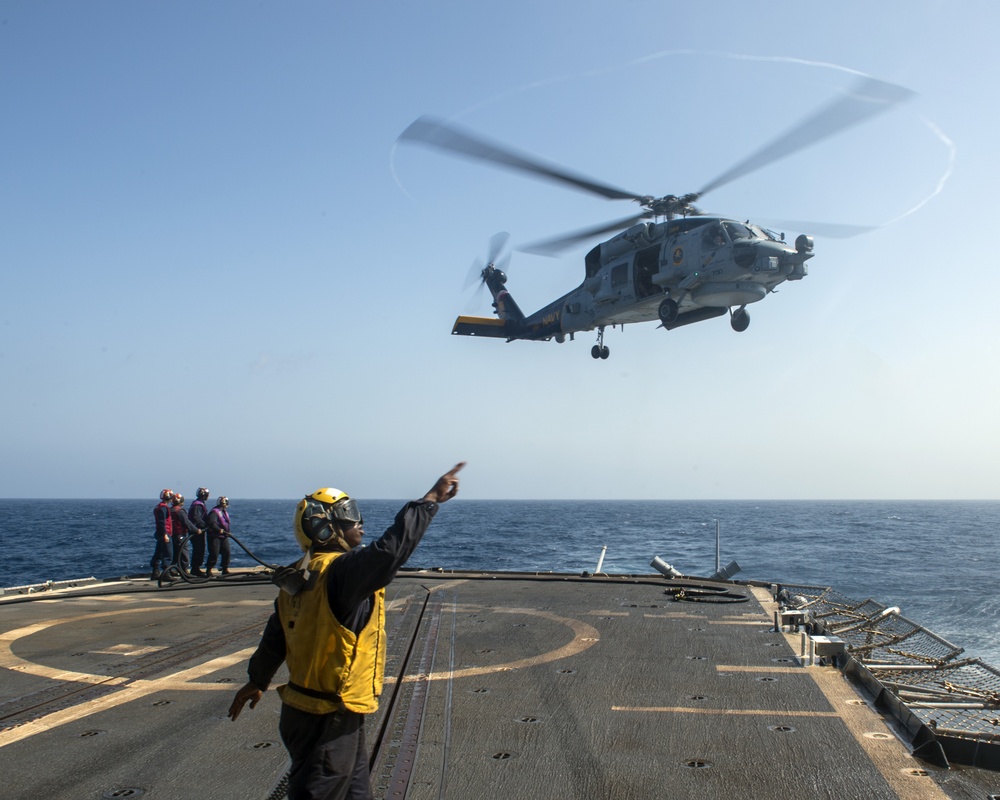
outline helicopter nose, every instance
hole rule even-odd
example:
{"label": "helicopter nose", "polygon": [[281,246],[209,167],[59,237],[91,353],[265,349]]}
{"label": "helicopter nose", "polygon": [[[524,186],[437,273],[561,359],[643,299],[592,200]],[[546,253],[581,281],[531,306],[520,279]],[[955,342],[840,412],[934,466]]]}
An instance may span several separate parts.
{"label": "helicopter nose", "polygon": [[809,273],[805,262],[813,257],[811,238],[803,235],[798,237],[795,250],[786,247],[780,262],[780,270],[782,274],[786,275],[788,280],[800,280]]}
{"label": "helicopter nose", "polygon": [[763,241],[739,240],[733,246],[733,259],[738,267],[747,271],[755,273],[780,272],[787,274],[792,271],[794,263],[801,263],[802,256],[785,243],[774,241]]}

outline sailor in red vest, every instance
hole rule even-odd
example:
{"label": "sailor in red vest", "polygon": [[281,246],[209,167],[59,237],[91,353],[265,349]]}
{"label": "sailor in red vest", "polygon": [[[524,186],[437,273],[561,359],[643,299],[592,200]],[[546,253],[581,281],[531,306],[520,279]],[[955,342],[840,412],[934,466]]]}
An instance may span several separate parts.
{"label": "sailor in red vest", "polygon": [[169,567],[172,555],[171,541],[172,523],[169,504],[175,494],[170,489],[163,489],[160,494],[160,501],[153,509],[155,528],[154,534],[155,544],[155,550],[150,562],[151,580],[159,579],[161,572]]}
{"label": "sailor in red vest", "polygon": [[238,691],[227,714],[234,722],[247,702],[254,709],[282,662],[287,662],[289,681],[278,688],[282,703],[279,731],[290,757],[287,800],[367,800],[372,797],[364,730],[365,714],[377,711],[383,680],[386,651],[384,589],[415,550],[440,505],[456,495],[463,462],[441,477],[422,499],[405,504],[383,536],[362,548],[363,521],[355,501],[342,491],[325,487],[304,498],[296,508],[293,530],[305,555],[295,566],[277,569],[274,580],[281,588],[260,643],[248,666],[249,682]]}

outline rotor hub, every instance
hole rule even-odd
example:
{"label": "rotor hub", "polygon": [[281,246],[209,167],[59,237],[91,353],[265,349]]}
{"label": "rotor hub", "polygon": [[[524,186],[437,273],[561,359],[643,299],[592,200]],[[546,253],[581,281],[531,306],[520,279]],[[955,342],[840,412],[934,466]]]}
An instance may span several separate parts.
{"label": "rotor hub", "polygon": [[677,215],[686,216],[699,214],[700,212],[693,204],[700,196],[696,193],[691,193],[680,196],[668,195],[662,197],[644,196],[635,199],[652,215],[671,218]]}

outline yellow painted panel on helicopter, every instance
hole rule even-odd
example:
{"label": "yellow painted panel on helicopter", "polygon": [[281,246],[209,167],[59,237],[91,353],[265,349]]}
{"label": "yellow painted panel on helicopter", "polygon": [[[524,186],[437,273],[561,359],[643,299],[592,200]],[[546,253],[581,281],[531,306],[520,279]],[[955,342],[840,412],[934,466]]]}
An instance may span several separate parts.
{"label": "yellow painted panel on helicopter", "polygon": [[452,330],[452,335],[476,336],[498,338],[506,338],[505,321],[497,318],[490,317],[458,316]]}

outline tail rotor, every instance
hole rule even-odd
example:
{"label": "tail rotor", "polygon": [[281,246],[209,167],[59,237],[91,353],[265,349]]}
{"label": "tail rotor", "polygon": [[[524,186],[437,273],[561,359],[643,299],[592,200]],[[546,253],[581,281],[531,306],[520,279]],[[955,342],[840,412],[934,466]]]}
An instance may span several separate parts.
{"label": "tail rotor", "polygon": [[511,260],[511,254],[507,248],[510,238],[510,234],[506,232],[498,232],[490,238],[487,249],[486,259],[478,258],[473,262],[467,274],[463,289],[467,291],[472,287],[477,286],[469,305],[476,307],[480,307],[484,289],[486,285],[486,277],[490,269],[504,271]]}

